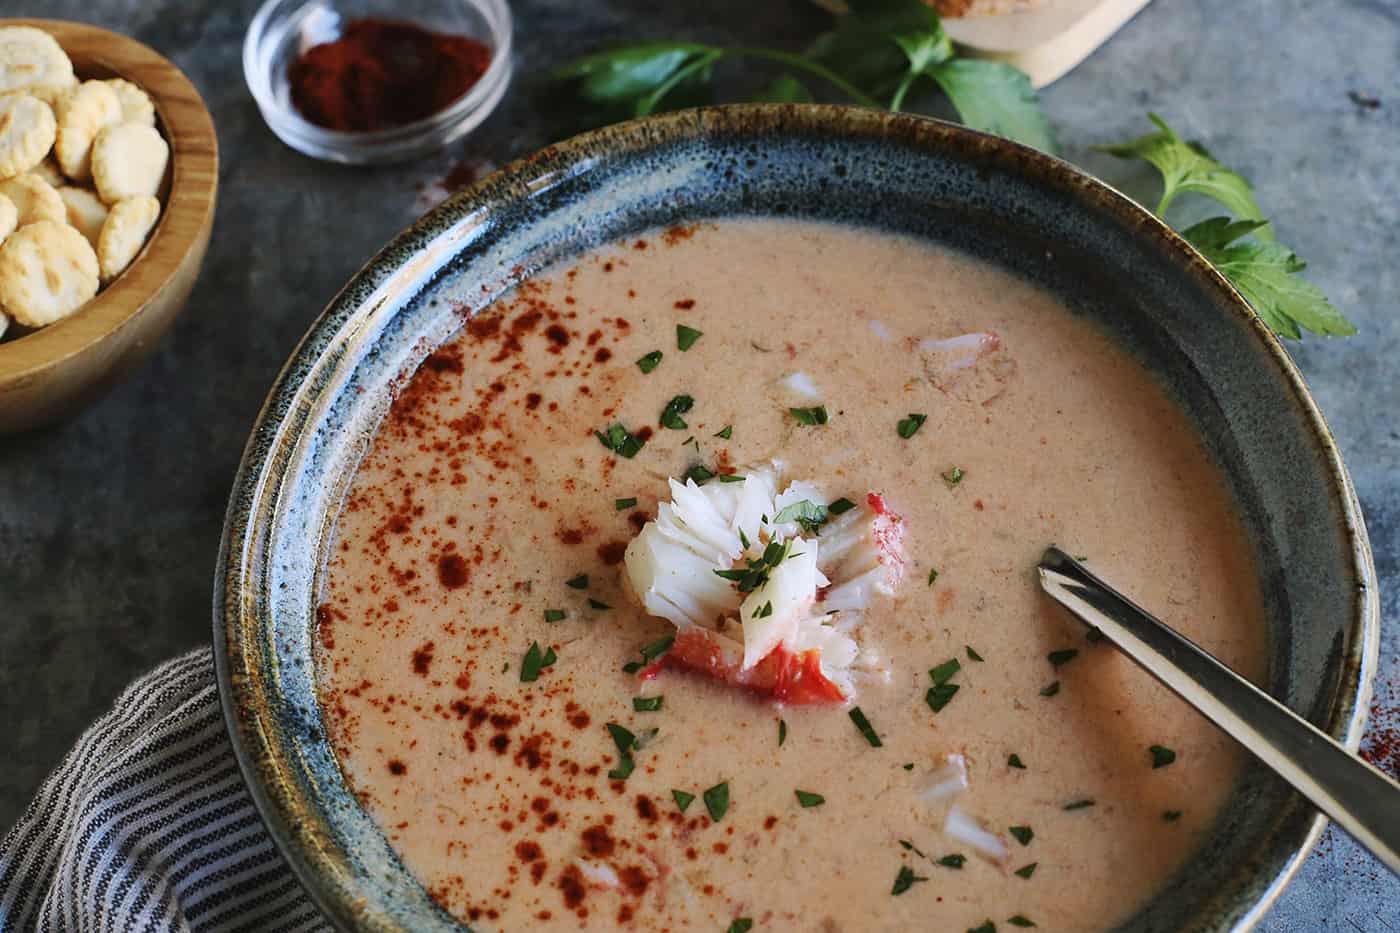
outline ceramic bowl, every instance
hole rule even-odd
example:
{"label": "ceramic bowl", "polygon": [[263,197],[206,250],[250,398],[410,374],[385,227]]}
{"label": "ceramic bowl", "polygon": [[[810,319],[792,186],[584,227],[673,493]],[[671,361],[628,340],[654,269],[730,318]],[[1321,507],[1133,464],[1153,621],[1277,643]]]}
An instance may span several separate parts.
{"label": "ceramic bowl", "polygon": [[51,33],[68,54],[80,79],[122,77],[142,87],[154,101],[159,127],[172,148],[169,166],[160,194],[162,215],[137,258],[80,310],[57,323],[0,343],[0,434],[33,428],[68,415],[99,394],[146,354],[183,308],[203,263],[213,223],[218,175],[217,141],[211,118],[197,90],[175,65],[145,45],[123,35],[86,24],[44,19],[0,20],[0,26],[27,25]]}
{"label": "ceramic bowl", "polygon": [[[436,209],[392,242],[356,276],[315,323],[273,388],[249,442],[233,492],[216,579],[215,644],[224,709],[248,785],[278,845],[324,912],[345,928],[447,930],[457,927],[408,873],[347,786],[322,726],[314,679],[313,628],[323,563],[342,495],[399,379],[459,328],[461,307],[475,311],[545,266],[653,226],[738,215],[817,218],[913,234],[982,258],[1046,287],[1117,339],[1176,394],[1232,483],[1261,565],[1271,632],[1269,691],[1352,749],[1359,741],[1376,661],[1378,617],[1374,570],[1356,497],[1328,430],[1285,350],[1228,283],[1170,229],[1126,198],[1055,158],[965,128],[912,116],[815,105],[753,105],[688,111],[615,126],[559,144],[506,168]],[[1271,904],[1316,841],[1324,819],[1257,765],[1250,767],[1191,866],[1125,926],[1134,930],[1247,930]]]}

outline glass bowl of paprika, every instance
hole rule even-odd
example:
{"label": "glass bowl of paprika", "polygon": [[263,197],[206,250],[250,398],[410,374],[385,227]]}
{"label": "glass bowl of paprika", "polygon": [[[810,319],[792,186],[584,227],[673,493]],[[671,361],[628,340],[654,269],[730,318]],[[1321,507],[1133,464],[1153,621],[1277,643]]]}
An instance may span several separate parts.
{"label": "glass bowl of paprika", "polygon": [[284,143],[314,158],[349,164],[401,162],[439,149],[483,123],[503,97],[511,75],[512,19],[505,0],[268,0],[254,16],[243,46],[245,80],[267,124]]}

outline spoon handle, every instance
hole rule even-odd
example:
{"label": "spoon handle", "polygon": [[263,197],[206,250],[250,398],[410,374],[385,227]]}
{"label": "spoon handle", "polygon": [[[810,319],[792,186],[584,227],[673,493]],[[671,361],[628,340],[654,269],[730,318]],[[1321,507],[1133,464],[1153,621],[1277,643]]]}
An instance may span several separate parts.
{"label": "spoon handle", "polygon": [[1043,590],[1082,621],[1098,629],[1130,657],[1259,758],[1379,858],[1393,872],[1400,876],[1400,786],[1194,644],[1126,598],[1056,547],[1046,550],[1038,569]]}

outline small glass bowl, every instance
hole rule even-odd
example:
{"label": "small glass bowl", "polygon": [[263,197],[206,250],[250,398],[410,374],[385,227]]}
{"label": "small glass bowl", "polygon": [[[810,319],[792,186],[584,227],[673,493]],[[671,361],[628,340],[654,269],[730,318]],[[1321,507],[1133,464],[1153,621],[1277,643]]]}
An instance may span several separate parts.
{"label": "small glass bowl", "polygon": [[[491,114],[505,93],[511,74],[512,17],[504,0],[267,0],[255,15],[242,47],[245,80],[267,124],[284,143],[314,158],[349,164],[370,164],[403,161],[438,150],[477,127]],[[342,132],[321,127],[304,119],[290,99],[289,66],[309,47],[337,39],[345,23],[364,16],[407,22],[437,32],[471,36],[492,48],[492,61],[478,82],[451,105],[429,117],[402,126],[371,132]]]}

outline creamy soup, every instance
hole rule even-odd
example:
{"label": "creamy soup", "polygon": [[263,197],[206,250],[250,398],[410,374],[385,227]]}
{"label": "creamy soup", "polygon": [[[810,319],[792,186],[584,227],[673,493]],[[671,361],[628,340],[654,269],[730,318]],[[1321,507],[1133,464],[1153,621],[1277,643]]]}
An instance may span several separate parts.
{"label": "creamy soup", "polygon": [[[318,622],[323,713],[347,779],[407,866],[446,909],[478,930],[727,929],[840,931],[1005,929],[1092,930],[1120,923],[1184,868],[1233,788],[1243,757],[1225,737],[1105,643],[1096,641],[1040,594],[1032,571],[1046,545],[1058,543],[1235,668],[1258,680],[1264,670],[1264,619],[1250,549],[1225,487],[1193,428],[1149,375],[1105,336],[1033,285],[918,240],[808,222],[737,220],[646,234],[535,277],[471,321],[407,380],[354,478],[339,521]],[[667,554],[714,507],[722,557],[683,542],[687,577]],[[741,490],[760,489],[765,515],[742,518]]]}

